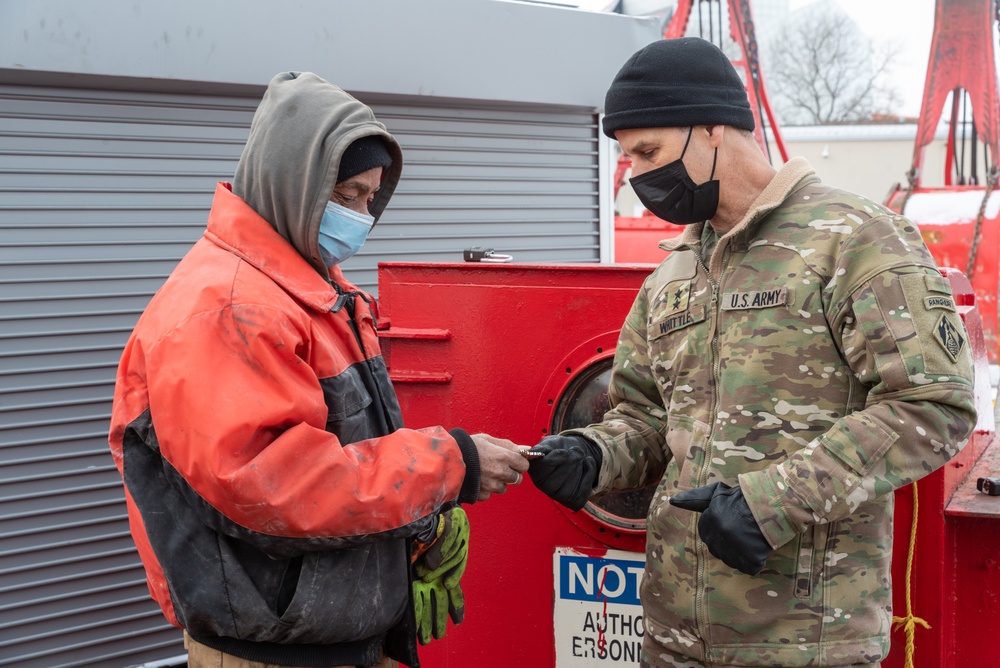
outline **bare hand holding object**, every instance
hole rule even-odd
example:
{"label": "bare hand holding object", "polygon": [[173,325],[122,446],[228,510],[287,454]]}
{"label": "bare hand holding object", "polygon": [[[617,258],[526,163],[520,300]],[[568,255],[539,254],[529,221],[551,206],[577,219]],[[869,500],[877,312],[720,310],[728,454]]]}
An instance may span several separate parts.
{"label": "bare hand holding object", "polygon": [[495,437],[485,434],[473,434],[472,439],[476,446],[479,455],[480,473],[480,490],[479,501],[484,501],[494,494],[503,494],[509,485],[520,484],[524,474],[528,469],[528,461],[519,454],[516,444],[509,440]]}

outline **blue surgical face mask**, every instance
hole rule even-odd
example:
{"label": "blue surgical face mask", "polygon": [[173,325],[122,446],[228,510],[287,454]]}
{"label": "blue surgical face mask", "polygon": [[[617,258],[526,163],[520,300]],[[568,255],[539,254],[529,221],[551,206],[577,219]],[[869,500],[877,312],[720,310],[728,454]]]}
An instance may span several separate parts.
{"label": "blue surgical face mask", "polygon": [[341,263],[355,254],[363,245],[374,223],[374,216],[359,213],[330,200],[326,206],[320,225],[318,242],[323,260],[328,267]]}

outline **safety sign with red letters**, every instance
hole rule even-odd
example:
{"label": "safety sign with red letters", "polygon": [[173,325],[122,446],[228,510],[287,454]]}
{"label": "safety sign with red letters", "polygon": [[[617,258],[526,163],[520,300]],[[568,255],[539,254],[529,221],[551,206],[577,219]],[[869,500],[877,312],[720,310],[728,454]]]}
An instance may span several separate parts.
{"label": "safety sign with red letters", "polygon": [[614,550],[586,553],[570,548],[556,548],[554,555],[554,583],[555,589],[554,622],[556,649],[556,668],[577,668],[620,665],[634,666],[638,664],[644,628],[639,589],[644,569],[644,554]]}

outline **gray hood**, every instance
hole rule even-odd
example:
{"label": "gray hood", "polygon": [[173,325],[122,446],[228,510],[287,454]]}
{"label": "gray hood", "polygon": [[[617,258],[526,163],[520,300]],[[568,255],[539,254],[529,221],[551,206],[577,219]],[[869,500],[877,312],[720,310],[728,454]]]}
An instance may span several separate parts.
{"label": "gray hood", "polygon": [[311,73],[286,72],[276,75],[270,82],[253,118],[248,139],[237,167],[232,191],[273,226],[323,277],[328,277],[328,271],[320,256],[318,241],[319,226],[325,207],[333,192],[342,155],[347,147],[358,138],[369,135],[383,136],[394,163],[385,169],[382,183],[369,210],[377,222],[395,189],[402,169],[402,154],[398,143],[376,119],[371,109],[336,86]]}

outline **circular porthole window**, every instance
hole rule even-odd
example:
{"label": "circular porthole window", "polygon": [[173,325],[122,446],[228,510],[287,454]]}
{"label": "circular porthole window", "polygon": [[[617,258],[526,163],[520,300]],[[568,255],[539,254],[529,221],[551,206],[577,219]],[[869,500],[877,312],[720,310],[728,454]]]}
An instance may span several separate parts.
{"label": "circular porthole window", "polygon": [[[577,375],[566,388],[559,400],[553,414],[550,433],[556,434],[567,429],[583,427],[601,420],[610,407],[607,392],[610,380],[613,359],[609,357],[592,364]],[[586,503],[585,510],[601,522],[621,529],[644,530],[648,511],[656,486],[651,485],[640,489],[620,492],[609,492],[596,501]]]}

